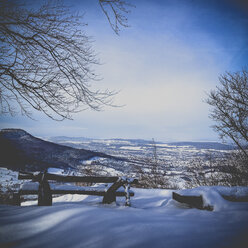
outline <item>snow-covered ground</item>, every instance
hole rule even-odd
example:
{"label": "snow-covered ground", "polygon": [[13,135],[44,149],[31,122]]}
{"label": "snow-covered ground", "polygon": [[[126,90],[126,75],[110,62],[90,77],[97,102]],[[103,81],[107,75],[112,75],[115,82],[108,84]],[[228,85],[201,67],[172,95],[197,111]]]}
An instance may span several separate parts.
{"label": "snow-covered ground", "polygon": [[215,211],[206,211],[190,208],[171,199],[172,191],[157,189],[134,189],[135,195],[132,199],[132,207],[124,207],[124,198],[118,198],[117,204],[107,205],[101,204],[102,197],[71,195],[66,195],[53,199],[53,207],[37,207],[34,201],[25,202],[23,207],[0,205],[0,247],[53,247],[87,248],[96,247],[136,247],[187,248],[208,248],[212,247],[221,248],[248,248],[248,202],[230,202],[223,199],[220,194],[242,196],[247,194],[248,188],[201,187],[191,190],[182,190],[178,192],[185,194],[203,194],[205,204],[213,205]]}

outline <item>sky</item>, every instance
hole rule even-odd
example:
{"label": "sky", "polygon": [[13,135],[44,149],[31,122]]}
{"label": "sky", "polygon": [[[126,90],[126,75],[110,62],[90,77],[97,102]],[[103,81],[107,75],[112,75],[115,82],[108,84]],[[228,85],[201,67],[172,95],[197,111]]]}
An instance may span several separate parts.
{"label": "sky", "polygon": [[129,28],[121,28],[119,36],[114,33],[96,1],[90,0],[68,0],[73,10],[84,14],[84,22],[88,23],[85,32],[94,38],[93,48],[97,54],[101,64],[95,68],[102,80],[98,82],[92,82],[92,89],[107,89],[114,90],[120,92],[115,96],[114,104],[122,107],[106,107],[100,112],[89,110],[73,115],[73,121],[67,120],[60,122],[53,121],[42,114],[33,111],[33,120],[20,115],[14,116],[1,116],[0,128],[22,128],[34,135],[41,136],[64,136],[102,138],[135,138],[162,141],[218,141],[218,135],[210,128],[214,123],[209,118],[209,107],[204,101],[207,97],[207,93],[218,85],[218,77],[227,71],[233,72],[238,71],[247,66],[248,50],[248,6],[247,1],[235,0],[152,0],[129,0],[135,7],[128,16]]}

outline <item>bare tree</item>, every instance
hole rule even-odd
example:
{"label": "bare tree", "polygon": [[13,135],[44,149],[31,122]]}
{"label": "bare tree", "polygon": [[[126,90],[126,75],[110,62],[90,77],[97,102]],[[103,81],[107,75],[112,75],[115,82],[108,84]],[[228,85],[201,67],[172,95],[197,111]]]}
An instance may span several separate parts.
{"label": "bare tree", "polygon": [[190,165],[187,169],[187,173],[189,174],[189,178],[190,180],[186,182],[185,186],[190,188],[200,186],[213,186],[217,185],[226,186],[247,186],[248,184],[247,158],[242,152],[238,151],[232,151],[225,154],[221,154],[221,156],[214,157],[210,154],[205,157],[206,158],[198,157],[194,158],[190,163]]}
{"label": "bare tree", "polygon": [[[9,113],[14,114],[18,111],[15,109],[19,106],[22,114],[31,117],[31,109],[33,108],[44,113],[51,118],[56,120],[71,119],[72,114],[89,108],[95,110],[100,110],[103,105],[112,105],[112,97],[115,93],[107,90],[101,91],[92,89],[90,82],[98,79],[92,68],[98,61],[91,46],[92,42],[91,38],[84,33],[82,29],[86,24],[81,22],[82,17],[77,14],[71,14],[70,9],[59,2],[55,1],[49,1],[38,9],[33,9],[22,4],[15,0],[0,0],[0,103],[1,113]],[[125,2],[113,0],[108,1],[98,0],[113,29],[118,33],[120,25],[125,26],[126,19],[123,17],[126,12],[125,6]],[[111,6],[112,10],[115,13],[116,23],[114,27],[106,9],[106,5]]]}
{"label": "bare tree", "polygon": [[248,159],[248,154],[247,150],[248,146],[248,72],[244,69],[243,71],[234,73],[227,73],[219,77],[220,86],[216,87],[216,90],[212,90],[208,96],[207,102],[212,108],[210,116],[216,123],[213,127],[224,141],[226,139],[231,139],[245,155]]}
{"label": "bare tree", "polygon": [[140,187],[149,188],[176,188],[176,184],[171,182],[172,176],[167,176],[166,170],[166,166],[167,162],[163,159],[159,158],[157,150],[157,146],[154,140],[155,139],[152,139],[151,148],[149,149],[149,153],[145,156],[140,157],[136,156],[135,156],[130,159],[130,163],[135,169],[135,173],[138,178],[139,184]]}

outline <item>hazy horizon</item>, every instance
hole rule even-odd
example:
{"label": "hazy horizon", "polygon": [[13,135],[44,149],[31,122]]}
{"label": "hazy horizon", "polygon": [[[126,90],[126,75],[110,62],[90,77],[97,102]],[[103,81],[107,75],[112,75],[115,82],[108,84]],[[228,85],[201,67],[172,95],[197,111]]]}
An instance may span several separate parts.
{"label": "hazy horizon", "polygon": [[183,142],[181,143],[188,142],[206,142],[215,143],[215,142],[224,144],[231,145],[231,143],[221,141],[220,139],[212,140],[207,140],[209,139],[203,140],[155,140],[155,139],[151,137],[150,139],[140,138],[118,137],[99,137],[79,136],[69,136],[65,134],[61,135],[54,135],[56,136],[50,135],[35,133],[30,132],[22,128],[18,127],[7,127],[0,129],[0,131],[1,131],[5,129],[18,129],[23,130],[27,132],[33,136],[43,139],[56,138],[62,137],[76,139],[82,138],[83,139],[90,139],[95,140],[93,139],[100,140],[140,140],[149,141],[157,143],[172,143]]}

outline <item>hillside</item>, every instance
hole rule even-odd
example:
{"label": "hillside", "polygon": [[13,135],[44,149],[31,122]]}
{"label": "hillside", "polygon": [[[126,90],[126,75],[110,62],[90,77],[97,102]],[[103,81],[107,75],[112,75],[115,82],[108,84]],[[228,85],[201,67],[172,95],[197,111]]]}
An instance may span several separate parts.
{"label": "hillside", "polygon": [[90,159],[94,157],[114,158],[103,153],[95,152],[89,150],[83,149],[78,149],[70,147],[63,145],[57,144],[37,138],[33,136],[25,131],[20,129],[2,129],[0,132],[0,166],[13,169],[17,169],[42,170],[49,167],[54,167],[66,169],[70,168],[74,168],[78,165],[82,163],[82,161]]}

